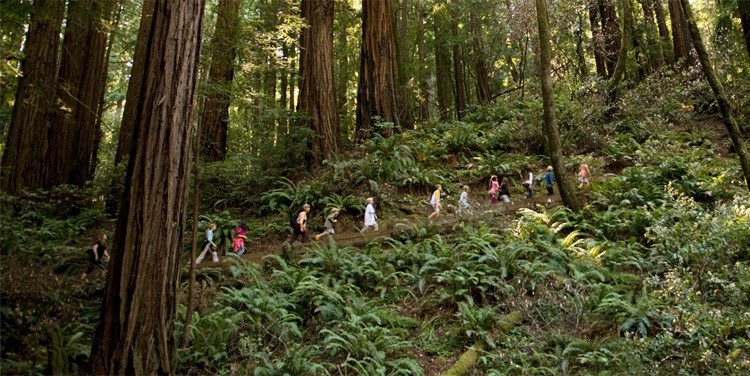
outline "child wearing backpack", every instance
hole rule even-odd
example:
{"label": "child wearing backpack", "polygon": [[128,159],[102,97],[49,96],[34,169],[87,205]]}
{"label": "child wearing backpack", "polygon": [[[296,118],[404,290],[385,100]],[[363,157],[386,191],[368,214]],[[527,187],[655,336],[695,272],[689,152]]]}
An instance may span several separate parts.
{"label": "child wearing backpack", "polygon": [[237,256],[242,256],[246,251],[245,247],[245,243],[247,239],[246,234],[247,225],[243,222],[239,227],[235,229],[235,236],[232,241],[232,247]]}
{"label": "child wearing backpack", "polygon": [[290,242],[292,245],[301,235],[301,241],[303,244],[308,242],[307,225],[307,215],[311,208],[310,204],[303,204],[303,210],[299,212],[296,219],[293,224],[293,233]]}

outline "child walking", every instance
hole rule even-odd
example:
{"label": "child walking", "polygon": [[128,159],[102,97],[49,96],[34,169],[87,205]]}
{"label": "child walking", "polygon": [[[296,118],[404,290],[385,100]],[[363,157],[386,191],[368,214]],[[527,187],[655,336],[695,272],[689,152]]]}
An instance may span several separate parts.
{"label": "child walking", "polygon": [[210,250],[212,257],[212,262],[218,262],[219,260],[218,255],[216,251],[216,245],[213,241],[214,237],[214,232],[217,227],[215,223],[211,223],[208,227],[205,234],[205,238],[204,242],[202,246],[202,251],[196,260],[196,264],[200,264],[203,260],[207,252]]}
{"label": "child walking", "polygon": [[232,242],[232,247],[237,256],[242,256],[246,251],[245,247],[245,243],[247,239],[246,234],[247,225],[243,222],[239,227],[235,229],[235,236]]}
{"label": "child walking", "polygon": [[471,212],[471,207],[468,200],[468,195],[469,187],[466,185],[463,186],[463,191],[460,195],[459,200],[458,211],[460,215],[464,210]]}
{"label": "child walking", "polygon": [[590,172],[589,167],[587,164],[581,164],[578,171],[577,175],[579,183],[578,189],[579,188],[588,187],[589,183]]}
{"label": "child walking", "polygon": [[492,175],[490,179],[488,195],[489,193],[491,200],[491,204],[497,204],[498,200],[497,199],[497,195],[500,187],[498,183],[498,179],[496,175]]}
{"label": "child walking", "polygon": [[503,177],[499,188],[499,194],[504,203],[510,203],[510,183],[508,178],[507,177]]}
{"label": "child walking", "polygon": [[432,207],[433,211],[428,217],[429,221],[430,220],[439,216],[441,207],[441,194],[442,188],[440,184],[436,184],[435,190],[431,196],[430,203]]}
{"label": "child walking", "polygon": [[548,166],[546,172],[544,179],[545,185],[546,185],[547,193],[548,196],[554,195],[554,184],[555,180],[552,166]]}
{"label": "child walking", "polygon": [[85,280],[88,274],[92,273],[95,269],[100,268],[106,270],[104,263],[105,261],[109,261],[109,255],[107,252],[106,247],[107,235],[102,232],[98,238],[92,245],[87,252],[89,257],[87,270],[80,276],[80,280]]}
{"label": "child walking", "polygon": [[323,237],[335,234],[334,225],[337,221],[336,217],[338,216],[339,212],[339,208],[332,208],[329,214],[326,218],[324,226],[325,228],[323,232],[314,236],[316,241]]}
{"label": "child walking", "polygon": [[373,204],[374,204],[374,198],[370,197],[366,199],[367,206],[365,210],[364,219],[364,224],[363,231],[372,230],[377,231],[379,230],[378,225],[376,221],[377,217]]}
{"label": "child walking", "polygon": [[528,199],[532,198],[533,194],[533,190],[532,189],[534,181],[533,173],[532,172],[530,168],[528,171],[528,180],[527,180],[523,183],[523,187],[526,189],[527,193],[526,198]]}

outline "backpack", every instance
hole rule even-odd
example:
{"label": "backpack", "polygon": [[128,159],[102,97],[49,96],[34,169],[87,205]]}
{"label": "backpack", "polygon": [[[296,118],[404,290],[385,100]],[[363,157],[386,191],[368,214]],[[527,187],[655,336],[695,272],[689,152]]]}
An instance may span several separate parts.
{"label": "backpack", "polygon": [[292,228],[295,228],[297,224],[297,220],[299,215],[299,212],[295,211],[291,214],[290,218],[290,222],[289,223]]}

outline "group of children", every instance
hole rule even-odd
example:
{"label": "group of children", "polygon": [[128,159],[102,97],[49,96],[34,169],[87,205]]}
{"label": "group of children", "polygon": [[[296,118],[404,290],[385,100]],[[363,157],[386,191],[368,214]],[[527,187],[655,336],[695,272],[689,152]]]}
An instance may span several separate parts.
{"label": "group of children", "polygon": [[[290,222],[292,229],[290,243],[293,243],[299,239],[303,244],[309,241],[307,225],[308,214],[311,208],[310,204],[304,204],[301,211],[292,215]],[[510,181],[507,176],[498,181],[497,175],[492,175],[489,182],[489,188],[490,204],[496,204],[501,200],[505,203],[510,203]],[[212,223],[207,227],[205,240],[202,246],[202,251],[196,260],[196,264],[201,262],[210,250],[214,262],[218,262],[218,255],[216,251],[216,245],[213,241],[216,225]],[[363,231],[373,230],[378,231],[377,217],[374,205],[374,199],[370,196],[366,201]],[[326,236],[335,234],[334,226],[341,211],[337,208],[332,208],[326,217],[323,232],[314,235],[314,239],[317,241]],[[245,253],[246,231],[246,224],[242,223],[235,231],[235,236],[232,241],[232,248],[239,257]],[[442,208],[441,200],[442,186],[437,183],[429,201],[432,210],[427,219],[431,220],[439,216]],[[587,164],[581,164],[577,176],[579,184],[579,189],[589,185],[590,170]],[[543,180],[549,196],[554,195],[554,185],[555,179],[552,166],[548,166]],[[468,197],[469,187],[464,185],[458,201],[458,214],[471,208]],[[528,170],[528,179],[521,183],[526,191],[526,198],[533,198],[533,191],[534,177],[533,172]]]}

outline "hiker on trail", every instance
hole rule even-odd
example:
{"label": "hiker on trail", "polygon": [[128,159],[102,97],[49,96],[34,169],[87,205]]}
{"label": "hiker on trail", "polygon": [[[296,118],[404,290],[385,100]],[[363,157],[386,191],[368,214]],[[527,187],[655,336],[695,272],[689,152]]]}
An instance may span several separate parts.
{"label": "hiker on trail", "polygon": [[468,194],[469,188],[466,184],[465,186],[464,184],[462,193],[460,194],[458,208],[458,213],[460,214],[465,210],[470,212],[471,210],[471,206],[469,203],[468,198]]}
{"label": "hiker on trail", "polygon": [[548,166],[544,177],[544,181],[547,191],[547,195],[550,196],[554,195],[554,184],[555,180],[552,166]]}
{"label": "hiker on trail", "polygon": [[590,173],[589,166],[586,164],[581,164],[578,171],[577,175],[579,183],[578,189],[589,186],[589,181]]}
{"label": "hiker on trail", "polygon": [[370,197],[366,199],[367,205],[365,210],[364,219],[364,224],[363,231],[371,230],[378,231],[379,229],[378,225],[376,221],[377,217],[373,204],[374,204],[374,198]]}
{"label": "hiker on trail", "polygon": [[497,199],[497,195],[500,187],[499,186],[498,179],[496,175],[492,175],[490,179],[489,185],[489,189],[488,193],[490,196],[491,200],[491,204],[497,204],[498,200]]}
{"label": "hiker on trail", "polygon": [[530,168],[528,171],[527,169],[528,175],[528,180],[527,180],[522,184],[523,186],[527,191],[526,199],[527,198],[528,199],[532,198],[533,194],[533,190],[532,189],[534,181],[533,173],[532,172]]}
{"label": "hiker on trail", "polygon": [[307,217],[311,207],[309,204],[304,204],[302,208],[304,209],[298,213],[295,223],[294,221],[293,233],[290,242],[292,245],[301,235],[301,243],[304,244],[308,242],[307,223]]}
{"label": "hiker on trail", "polygon": [[217,226],[213,223],[210,223],[205,233],[205,239],[202,245],[202,251],[196,260],[196,264],[200,264],[203,260],[207,252],[210,250],[212,257],[212,262],[218,262],[219,260],[218,255],[216,251],[217,246],[213,241],[214,236],[214,232]]}
{"label": "hiker on trail", "polygon": [[510,183],[508,178],[507,177],[503,177],[500,184],[499,189],[499,194],[504,203],[510,203]]}
{"label": "hiker on trail", "polygon": [[245,243],[247,240],[246,233],[247,229],[247,225],[243,222],[239,227],[235,229],[235,236],[232,242],[232,247],[237,256],[242,256],[246,252]]}
{"label": "hiker on trail", "polygon": [[338,216],[339,212],[339,208],[332,208],[329,214],[326,218],[324,226],[325,228],[323,232],[314,236],[316,241],[323,237],[335,234],[334,225],[337,221],[336,217]]}
{"label": "hiker on trail", "polygon": [[428,217],[429,221],[430,220],[439,216],[441,207],[441,201],[440,203],[442,188],[440,184],[436,184],[435,190],[431,196],[430,200],[430,204],[432,207],[433,211]]}
{"label": "hiker on trail", "polygon": [[87,252],[89,257],[88,262],[88,266],[86,270],[80,277],[81,280],[85,280],[88,274],[92,273],[96,268],[100,268],[106,270],[104,263],[109,261],[109,255],[106,249],[107,234],[102,233],[96,241],[92,245]]}

